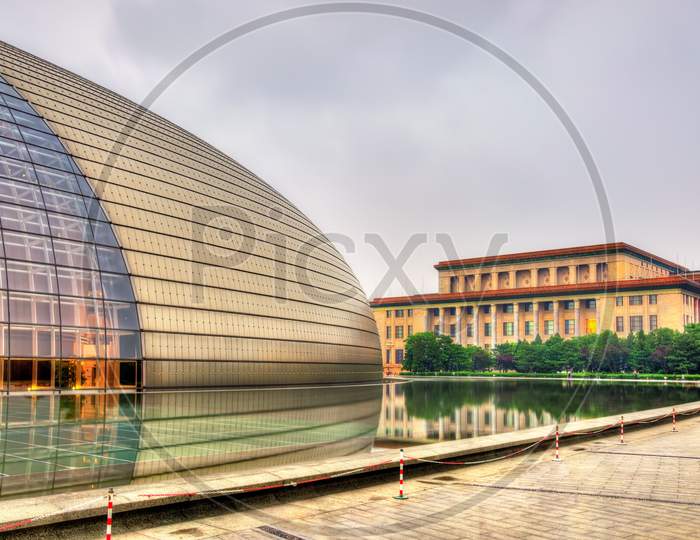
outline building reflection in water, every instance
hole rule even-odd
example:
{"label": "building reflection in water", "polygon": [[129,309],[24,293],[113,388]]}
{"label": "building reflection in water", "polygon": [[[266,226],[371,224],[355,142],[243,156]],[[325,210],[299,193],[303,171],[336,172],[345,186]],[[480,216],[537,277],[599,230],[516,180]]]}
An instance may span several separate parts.
{"label": "building reflection in water", "polygon": [[556,416],[540,408],[522,409],[502,405],[503,398],[495,388],[487,382],[476,385],[453,381],[444,383],[415,381],[409,384],[394,384],[385,386],[376,444],[380,446],[394,446],[399,443],[422,444],[447,440],[455,440],[515,431],[555,423]]}
{"label": "building reflection in water", "polygon": [[674,405],[698,400],[697,387],[693,385],[605,381],[476,379],[464,380],[435,379],[431,380],[414,380],[409,383],[385,385],[376,445],[384,447],[477,437],[555,424],[557,420],[561,423]]}
{"label": "building reflection in water", "polygon": [[258,468],[370,451],[377,429],[381,400],[381,385],[360,386],[221,390],[134,393],[76,392],[62,394],[29,392],[2,396],[0,403],[0,497],[152,481],[174,475],[199,475],[210,472]]}

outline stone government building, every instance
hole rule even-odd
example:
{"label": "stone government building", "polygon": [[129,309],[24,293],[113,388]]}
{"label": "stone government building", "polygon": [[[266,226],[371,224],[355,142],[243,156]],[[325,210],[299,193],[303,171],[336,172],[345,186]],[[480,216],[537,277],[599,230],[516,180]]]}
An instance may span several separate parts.
{"label": "stone government building", "polygon": [[521,340],[533,340],[538,334],[543,340],[557,333],[565,338],[611,330],[621,336],[642,330],[651,331],[662,326],[681,331],[687,324],[700,322],[700,272],[693,272],[682,266],[625,243],[604,244],[445,261],[436,264],[440,292],[413,296],[377,298],[371,302],[380,336],[385,373],[399,373],[403,361],[405,339],[414,333],[428,331],[449,335],[458,343],[494,348],[497,344]]}

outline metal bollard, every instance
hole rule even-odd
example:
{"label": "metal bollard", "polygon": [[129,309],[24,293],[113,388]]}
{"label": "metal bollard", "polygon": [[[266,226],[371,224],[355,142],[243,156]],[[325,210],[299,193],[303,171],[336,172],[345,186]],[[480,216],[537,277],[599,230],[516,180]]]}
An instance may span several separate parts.
{"label": "metal bollard", "polygon": [[622,415],[620,418],[620,439],[619,444],[625,444],[624,439],[624,418]]}
{"label": "metal bollard", "polygon": [[409,499],[404,493],[404,450],[400,448],[399,481],[399,495],[394,497],[394,499],[403,500]]}
{"label": "metal bollard", "polygon": [[676,427],[676,411],[675,406],[672,411],[672,432],[676,432],[678,431]]}
{"label": "metal bollard", "polygon": [[559,426],[557,423],[556,427],[555,438],[555,456],[553,460],[555,462],[561,462],[559,448]]}
{"label": "metal bollard", "polygon": [[112,487],[108,491],[107,521],[106,530],[105,540],[111,540],[112,535],[111,532],[112,524],[113,502],[114,491]]}

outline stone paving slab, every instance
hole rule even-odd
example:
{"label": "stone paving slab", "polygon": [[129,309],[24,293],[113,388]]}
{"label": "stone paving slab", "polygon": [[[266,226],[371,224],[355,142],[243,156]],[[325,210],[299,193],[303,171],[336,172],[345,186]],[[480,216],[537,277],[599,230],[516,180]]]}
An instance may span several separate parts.
{"label": "stone paving slab", "polygon": [[[337,458],[318,463],[279,467],[259,472],[231,474],[214,474],[170,480],[152,485],[133,485],[116,488],[115,513],[206,498],[202,491],[232,492],[269,486],[299,484],[323,475],[353,473],[386,460],[376,470],[398,467],[397,452],[388,450],[347,458]],[[676,486],[697,468],[700,461],[689,459],[675,459],[683,465],[667,465],[662,457],[601,454],[595,456],[606,465],[584,462],[572,471],[566,463],[555,464],[558,468],[551,472],[563,491],[593,491],[621,495],[633,490],[647,497],[664,498],[680,497]],[[95,490],[0,502],[0,526],[41,515],[47,516],[31,526],[104,515],[105,502]],[[426,445],[410,448],[410,458],[438,460],[474,455],[532,444],[552,435],[552,425],[532,429],[483,437]],[[559,429],[563,438],[569,434],[593,432],[618,423],[618,415],[572,423]],[[669,407],[625,414],[625,425],[653,421],[669,414]],[[479,470],[478,480],[482,484],[490,478],[504,480],[499,468],[493,471],[486,465],[466,470]],[[521,474],[521,470],[515,470],[514,487],[527,488],[537,484],[538,478]],[[305,518],[310,508],[302,506],[295,508],[278,507],[276,519],[288,519],[287,511],[296,511],[299,518]],[[688,446],[670,445],[645,454],[674,452],[678,455],[694,451]],[[678,415],[700,410],[700,401],[677,406]],[[613,452],[630,451],[631,445],[620,446],[608,444],[605,448],[596,444],[595,449]],[[333,501],[347,499],[346,504],[351,505],[357,501],[358,493],[352,492],[345,496],[333,495]],[[486,488],[479,486],[459,486],[482,494]],[[698,488],[683,493],[683,497],[698,497]],[[634,464],[637,475],[629,477],[629,464]],[[386,498],[386,491],[379,490],[372,496]],[[574,494],[560,494],[564,498],[580,497]],[[148,498],[143,494],[158,494],[163,496]],[[686,436],[682,435],[675,440],[678,444]],[[361,511],[371,513],[371,505]],[[507,462],[519,463],[523,460],[515,459]],[[504,495],[497,493],[492,496],[496,498]],[[653,482],[661,477],[664,482]],[[700,447],[694,455],[700,455]],[[342,508],[330,511],[342,512]]]}
{"label": "stone paving slab", "polygon": [[[396,483],[360,488],[346,494],[321,495],[309,501],[283,503],[279,500],[242,511],[226,512],[211,518],[189,521],[186,526],[196,528],[198,522],[227,532],[199,530],[197,538],[276,538],[260,532],[261,525],[269,524],[288,534],[307,539],[343,538],[422,539],[552,539],[691,539],[700,537],[700,418],[692,417],[679,422],[679,432],[672,433],[667,422],[630,433],[624,446],[619,445],[616,434],[563,447],[561,463],[553,462],[551,450],[497,462],[470,467],[453,467],[413,479],[407,469],[407,501],[397,501],[390,496],[396,493]],[[146,531],[129,531],[127,526],[121,538],[136,539]],[[154,538],[170,538],[170,529],[160,528]]]}

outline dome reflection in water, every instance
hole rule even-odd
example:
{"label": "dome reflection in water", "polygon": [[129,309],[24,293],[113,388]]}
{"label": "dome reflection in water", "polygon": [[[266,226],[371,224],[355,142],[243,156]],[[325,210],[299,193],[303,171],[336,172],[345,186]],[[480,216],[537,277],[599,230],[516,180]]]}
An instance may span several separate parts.
{"label": "dome reflection in water", "polygon": [[381,402],[381,385],[348,386],[127,393],[103,393],[68,395],[3,395],[1,407],[3,417],[2,444],[4,449],[0,480],[1,496],[116,485],[134,482],[150,482],[173,476],[197,476],[214,472],[255,469],[370,451],[376,433]]}

